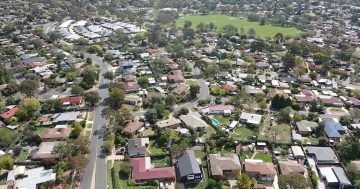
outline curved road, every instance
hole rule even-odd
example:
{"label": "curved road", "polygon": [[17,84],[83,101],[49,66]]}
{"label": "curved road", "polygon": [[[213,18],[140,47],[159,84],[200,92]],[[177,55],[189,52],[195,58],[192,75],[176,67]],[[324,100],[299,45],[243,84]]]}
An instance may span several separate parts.
{"label": "curved road", "polygon": [[[102,137],[99,137],[92,134],[90,141],[90,153],[88,157],[89,161],[84,173],[84,176],[80,184],[80,189],[106,189],[106,158],[101,155],[101,147],[103,143]],[[107,125],[107,120],[102,116],[102,112],[106,106],[104,102],[104,99],[108,98],[108,90],[107,85],[109,82],[108,80],[103,78],[103,74],[108,71],[108,67],[106,63],[103,63],[103,60],[96,56],[96,55],[85,53],[84,52],[85,58],[91,58],[94,64],[100,66],[100,73],[99,86],[97,90],[102,100],[96,108],[94,113],[93,126],[93,132],[99,130],[103,127]]]}

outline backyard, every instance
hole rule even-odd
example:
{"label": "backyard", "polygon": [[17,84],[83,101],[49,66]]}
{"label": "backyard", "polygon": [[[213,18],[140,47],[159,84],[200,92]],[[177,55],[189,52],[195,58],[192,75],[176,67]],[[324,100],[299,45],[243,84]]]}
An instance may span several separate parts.
{"label": "backyard", "polygon": [[270,155],[267,153],[260,152],[256,152],[255,157],[254,155],[254,159],[259,159],[264,161],[265,162],[272,162],[272,160],[271,155]]}
{"label": "backyard", "polygon": [[255,135],[256,134],[253,130],[253,129],[248,128],[245,126],[238,126],[234,131],[231,136],[233,139],[238,140],[251,140],[251,137]]}
{"label": "backyard", "polygon": [[218,27],[218,30],[221,30],[222,27],[226,25],[233,25],[239,29],[241,28],[245,29],[244,30],[246,34],[250,28],[253,28],[256,32],[257,36],[261,38],[269,37],[273,38],[276,34],[280,32],[281,33],[285,36],[293,36],[297,35],[301,33],[301,31],[293,27],[286,28],[274,26],[270,24],[265,24],[267,25],[262,26],[257,22],[251,22],[247,21],[247,19],[243,17],[235,17],[223,15],[213,14],[209,14],[211,15],[197,16],[189,16],[181,17],[176,21],[176,25],[179,27],[183,26],[186,20],[192,21],[192,27],[196,27],[198,24],[202,22],[206,24],[212,22]]}

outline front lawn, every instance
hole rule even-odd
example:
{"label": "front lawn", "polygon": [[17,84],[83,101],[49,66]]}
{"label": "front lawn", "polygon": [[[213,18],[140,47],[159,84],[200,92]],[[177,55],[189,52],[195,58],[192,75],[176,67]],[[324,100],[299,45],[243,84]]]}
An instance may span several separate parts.
{"label": "front lawn", "polygon": [[272,162],[272,158],[271,155],[267,154],[269,153],[257,152],[254,157],[254,159],[259,159],[264,161],[265,162]]}
{"label": "front lawn", "polygon": [[107,168],[106,172],[107,176],[106,174],[107,184],[107,188],[109,189],[113,189],[112,183],[112,179],[111,168],[112,170],[111,164],[111,160],[108,160],[107,163]]}
{"label": "front lawn", "polygon": [[28,151],[24,149],[22,149],[19,155],[16,160],[17,161],[21,161],[19,162],[24,161],[27,159],[28,155]]}

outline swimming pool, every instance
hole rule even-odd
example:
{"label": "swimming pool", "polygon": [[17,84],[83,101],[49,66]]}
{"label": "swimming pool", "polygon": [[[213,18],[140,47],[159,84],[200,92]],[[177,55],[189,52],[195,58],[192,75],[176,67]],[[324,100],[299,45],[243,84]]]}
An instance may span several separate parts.
{"label": "swimming pool", "polygon": [[218,126],[220,123],[218,120],[212,117],[208,118],[210,119],[213,126]]}

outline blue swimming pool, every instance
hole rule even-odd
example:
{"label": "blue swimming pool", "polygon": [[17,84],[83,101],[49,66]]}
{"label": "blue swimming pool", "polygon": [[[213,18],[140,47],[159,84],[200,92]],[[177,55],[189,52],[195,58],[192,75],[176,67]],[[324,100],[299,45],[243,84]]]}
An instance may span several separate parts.
{"label": "blue swimming pool", "polygon": [[213,126],[218,126],[220,123],[218,120],[212,117],[208,118],[210,119]]}

